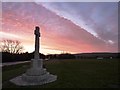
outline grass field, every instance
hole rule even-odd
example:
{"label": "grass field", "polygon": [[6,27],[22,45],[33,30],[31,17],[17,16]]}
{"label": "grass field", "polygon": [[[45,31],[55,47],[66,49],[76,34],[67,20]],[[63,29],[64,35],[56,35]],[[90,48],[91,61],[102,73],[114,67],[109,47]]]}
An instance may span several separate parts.
{"label": "grass field", "polygon": [[23,87],[14,85],[13,83],[9,82],[10,79],[19,75],[20,75],[26,71],[26,69],[30,67],[30,63],[15,65],[11,66],[7,66],[3,67],[3,71],[2,73],[3,77],[2,83],[3,81],[3,89],[6,88],[114,88],[118,87],[118,86],[120,82],[117,80],[119,80],[118,69],[118,61],[117,59],[107,60],[99,60],[89,59],[91,60],[85,59],[87,60],[56,60],[46,61],[44,62],[45,66],[49,72],[58,76],[58,77],[57,81],[47,84],[43,85],[33,86],[25,86]]}

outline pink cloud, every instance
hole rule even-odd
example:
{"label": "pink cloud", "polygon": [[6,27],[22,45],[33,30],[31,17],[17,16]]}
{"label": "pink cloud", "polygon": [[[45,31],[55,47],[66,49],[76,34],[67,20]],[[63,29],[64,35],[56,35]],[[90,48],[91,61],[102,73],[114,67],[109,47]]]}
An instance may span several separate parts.
{"label": "pink cloud", "polygon": [[[4,23],[3,26],[3,32],[10,33],[12,33],[19,36],[20,37],[25,38],[20,41],[27,47],[27,44],[30,48],[30,44],[34,49],[33,45],[34,43],[34,35],[33,31],[35,26],[37,25],[40,26],[41,30],[41,43],[42,47],[46,46],[51,48],[56,49],[63,51],[76,52],[90,52],[109,51],[114,51],[115,49],[110,47],[112,47],[112,46],[108,44],[108,45],[103,41],[89,33],[87,31],[76,25],[71,21],[59,16],[43,7],[39,5],[33,3],[21,4],[23,3],[19,4],[17,3],[18,8],[10,11],[10,10],[6,12],[3,9],[3,18],[2,22]],[[15,11],[18,10],[23,10],[22,13],[20,13],[18,14],[19,11]],[[12,8],[14,7],[15,8],[16,3],[14,3],[12,7]],[[10,6],[9,4],[8,7]],[[30,10],[32,9],[33,11]],[[27,13],[28,12],[30,13]]]}

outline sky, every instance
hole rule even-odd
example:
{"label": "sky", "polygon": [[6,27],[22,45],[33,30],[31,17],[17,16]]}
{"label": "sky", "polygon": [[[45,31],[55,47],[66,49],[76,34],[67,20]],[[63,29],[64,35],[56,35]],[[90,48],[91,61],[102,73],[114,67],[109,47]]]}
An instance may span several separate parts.
{"label": "sky", "polygon": [[24,52],[33,52],[34,50],[34,34],[35,26],[39,26],[41,35],[40,40],[40,52],[46,54],[56,54],[65,52],[70,53],[78,53],[99,52],[118,52],[118,9],[117,2],[2,2],[2,30],[0,30],[0,38],[4,39],[8,39],[19,40],[24,47]]}

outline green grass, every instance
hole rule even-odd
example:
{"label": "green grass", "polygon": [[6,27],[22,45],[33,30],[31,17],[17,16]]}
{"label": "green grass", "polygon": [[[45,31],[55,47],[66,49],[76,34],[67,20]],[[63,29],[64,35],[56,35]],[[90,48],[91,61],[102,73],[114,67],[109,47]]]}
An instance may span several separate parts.
{"label": "green grass", "polygon": [[92,59],[88,60],[56,60],[46,61],[44,62],[45,66],[49,72],[58,76],[57,81],[43,85],[31,86],[28,87],[28,86],[23,87],[14,85],[13,83],[9,82],[10,79],[17,76],[22,74],[23,73],[30,67],[30,63],[16,65],[3,67],[3,81],[2,79],[3,84],[3,88],[108,88],[114,86],[112,85],[117,85],[119,84],[118,77],[119,77],[118,73],[118,60],[114,59],[116,60],[95,60]]}

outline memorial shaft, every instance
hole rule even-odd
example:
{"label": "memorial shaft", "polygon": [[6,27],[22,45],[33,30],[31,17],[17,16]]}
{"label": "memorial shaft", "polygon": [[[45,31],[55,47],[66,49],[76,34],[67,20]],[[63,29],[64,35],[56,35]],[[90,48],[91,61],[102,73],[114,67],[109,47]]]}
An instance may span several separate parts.
{"label": "memorial shaft", "polygon": [[[40,35],[39,34],[35,34],[35,50],[34,59],[37,59],[35,60],[39,59],[39,37]],[[37,32],[36,30],[35,33]],[[39,30],[38,29],[38,31],[39,31]]]}

